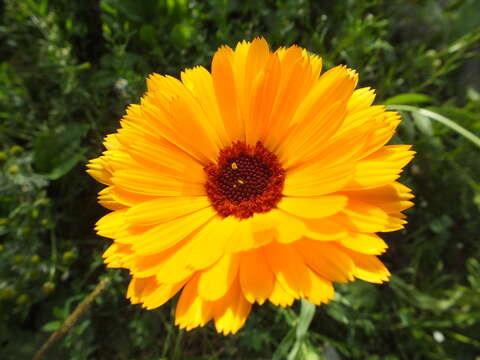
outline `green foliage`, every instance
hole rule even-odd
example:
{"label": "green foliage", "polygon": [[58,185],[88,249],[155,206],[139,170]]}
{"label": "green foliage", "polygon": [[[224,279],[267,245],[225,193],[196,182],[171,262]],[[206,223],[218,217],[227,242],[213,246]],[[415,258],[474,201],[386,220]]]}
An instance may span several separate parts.
{"label": "green foliage", "polygon": [[101,188],[84,173],[86,159],[99,155],[103,136],[115,128],[127,104],[137,102],[145,88],[144,79],[151,71],[178,76],[182,68],[208,64],[214,51],[220,45],[264,35],[273,47],[296,43],[323,57],[327,68],[342,63],[359,70],[361,86],[376,87],[380,101],[401,111],[405,119],[394,142],[414,144],[417,156],[403,178],[416,192],[416,207],[409,211],[408,230],[385,236],[391,247],[383,259],[394,275],[391,282],[380,286],[360,282],[336,286],[335,300],[314,310],[306,304],[276,311],[273,306],[256,307],[243,330],[236,336],[217,335],[211,326],[186,333],[173,326],[174,301],[153,312],[141,310],[124,299],[128,275],[120,271],[107,271],[111,284],[65,337],[48,352],[47,358],[56,359],[303,359],[476,359],[480,351],[480,251],[478,246],[480,201],[480,154],[474,140],[480,133],[480,51],[480,2],[475,0],[347,1],[270,0],[265,2],[249,0],[96,0],[82,1],[44,0],[0,0],[0,352],[2,359],[28,359],[93,288],[105,271],[100,257],[108,242],[96,236],[91,227],[104,212],[96,203],[96,192]]}

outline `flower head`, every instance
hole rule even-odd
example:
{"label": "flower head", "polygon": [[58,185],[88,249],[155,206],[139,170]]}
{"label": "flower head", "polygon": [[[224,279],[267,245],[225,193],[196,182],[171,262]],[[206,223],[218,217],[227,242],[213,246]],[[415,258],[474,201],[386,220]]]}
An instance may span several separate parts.
{"label": "flower head", "polygon": [[322,59],[296,46],[271,51],[263,38],[250,42],[240,42],[235,49],[221,47],[214,55],[210,72],[202,67],[185,70],[180,79],[154,74],[147,79],[148,88],[139,105],[130,105],[117,132],[106,137],[104,154],[88,163],[88,173],[107,186],[99,194],[99,203],[112,211],[97,222],[97,233],[114,240],[103,256],[108,267],[128,268],[132,277],[127,294],[130,300],[148,309],[159,307],[180,291],[176,312],[176,324],[188,330],[214,320],[217,332],[235,333],[244,323],[254,303],[262,304],[267,300],[278,306],[290,306],[295,299],[304,298],[318,305],[329,301],[334,293],[332,282],[349,282],[357,278],[378,284],[388,280],[389,272],[377,258],[388,246],[376,233],[400,230],[406,222],[402,211],[411,206],[411,190],[396,181],[403,168],[414,156],[408,145],[386,145],[400,121],[398,114],[373,105],[374,91],[369,88],[356,89],[357,72],[340,65],[321,74]]}

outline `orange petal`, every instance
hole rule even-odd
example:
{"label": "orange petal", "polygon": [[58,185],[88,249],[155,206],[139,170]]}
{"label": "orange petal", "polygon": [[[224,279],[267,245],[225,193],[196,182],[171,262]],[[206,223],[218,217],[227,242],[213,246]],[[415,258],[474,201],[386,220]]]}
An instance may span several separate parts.
{"label": "orange petal", "polygon": [[327,280],[344,283],[353,280],[354,263],[347,254],[346,251],[343,251],[330,242],[317,241],[309,239],[302,239],[294,244],[295,247],[302,256],[307,265],[323,278]]}
{"label": "orange petal", "polygon": [[275,278],[273,273],[268,264],[262,248],[259,248],[242,253],[240,262],[239,277],[240,285],[245,298],[252,303],[256,301],[261,305],[270,295],[274,286]]}
{"label": "orange petal", "polygon": [[292,246],[280,244],[273,242],[263,248],[268,262],[274,274],[276,279],[281,285],[283,289],[296,298],[304,296],[306,289],[310,287],[310,282],[308,274],[308,269],[303,259]]}

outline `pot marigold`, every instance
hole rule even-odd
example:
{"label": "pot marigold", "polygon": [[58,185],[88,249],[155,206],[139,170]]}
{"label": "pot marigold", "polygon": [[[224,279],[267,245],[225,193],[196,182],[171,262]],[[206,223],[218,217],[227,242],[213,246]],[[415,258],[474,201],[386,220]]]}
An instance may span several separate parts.
{"label": "pot marigold", "polygon": [[244,323],[254,303],[262,304],[267,300],[276,305],[289,307],[295,299],[304,298],[317,305],[328,302],[334,295],[333,282],[348,282],[358,278],[375,284],[387,281],[390,273],[377,258],[388,246],[376,233],[401,230],[406,222],[402,211],[412,206],[410,189],[396,181],[403,167],[414,157],[409,145],[386,145],[400,122],[399,114],[371,104],[376,94],[369,88],[355,89],[359,78],[356,72],[344,66],[337,66],[321,74],[322,59],[297,46],[271,51],[265,39],[256,39],[251,42],[240,42],[234,50],[224,45],[214,55],[210,72],[201,66],[181,72],[181,79],[153,74],[147,80],[148,89],[138,105],[129,105],[118,132],[105,137],[106,152],[88,163],[88,173],[107,186],[99,194],[99,203],[112,211],[96,223],[97,234],[114,240],[103,256],[108,267],[129,269],[132,278],[126,295],[129,299],[147,309],[158,308],[180,291],[176,312],[176,324],[188,330],[205,324],[213,319],[218,333],[235,333]]}

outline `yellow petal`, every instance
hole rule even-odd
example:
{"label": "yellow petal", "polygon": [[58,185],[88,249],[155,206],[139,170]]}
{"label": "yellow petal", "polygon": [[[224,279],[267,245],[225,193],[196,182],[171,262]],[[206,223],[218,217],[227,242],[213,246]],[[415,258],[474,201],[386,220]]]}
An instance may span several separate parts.
{"label": "yellow petal", "polygon": [[95,228],[96,232],[101,236],[109,238],[115,238],[118,233],[124,230],[126,226],[125,219],[125,214],[126,210],[118,210],[109,213],[105,215],[96,222]]}
{"label": "yellow petal", "polygon": [[205,325],[208,322],[213,318],[213,314],[212,307],[213,303],[205,301],[200,297],[199,298],[197,290],[198,284],[198,276],[194,276],[185,286],[183,289],[177,304],[175,315],[175,324],[182,329],[190,330],[196,327]]}
{"label": "yellow petal", "polygon": [[364,150],[364,156],[368,156],[378,150],[383,146],[391,139],[395,132],[396,127],[401,123],[400,117],[399,113],[387,111],[377,117],[376,116],[374,123],[376,128],[370,135],[367,145]]}
{"label": "yellow petal", "polygon": [[317,80],[321,72],[323,63],[322,58],[314,54],[309,54],[309,53],[306,49],[302,49],[302,56],[307,59],[310,64],[312,68],[312,76],[313,80]]}
{"label": "yellow petal", "polygon": [[223,120],[225,128],[229,137],[232,141],[245,139],[244,129],[241,117],[239,111],[238,96],[235,83],[234,71],[232,66],[234,54],[231,48],[223,45],[215,54],[212,61],[212,75],[215,94]]}
{"label": "yellow petal", "polygon": [[148,255],[157,253],[174,245],[199,228],[206,223],[216,215],[215,211],[209,207],[171,221],[157,225],[146,232],[140,238],[133,246],[134,251],[140,255]]}
{"label": "yellow petal", "polygon": [[264,138],[260,139],[268,149],[275,150],[283,141],[288,136],[291,119],[304,97],[312,87],[316,80],[313,70],[309,63],[308,59],[303,57],[301,48],[294,45],[283,51],[282,57],[278,50],[275,54],[280,58],[281,76],[275,101],[268,123],[268,131]]}
{"label": "yellow petal", "polygon": [[384,230],[388,224],[389,218],[387,214],[381,209],[368,203],[365,203],[357,200],[349,199],[347,207],[344,208],[341,213],[333,215],[331,219],[344,225],[354,231],[366,233],[372,233]]}
{"label": "yellow petal", "polygon": [[383,125],[376,120],[383,118],[386,110],[384,105],[374,105],[359,110],[354,112],[348,112],[348,105],[347,108],[347,113],[345,117],[344,121],[336,136],[345,136],[345,134],[349,132],[361,130],[365,126],[381,126]]}
{"label": "yellow petal", "polygon": [[280,145],[276,152],[282,165],[287,169],[294,167],[306,162],[314,157],[317,151],[324,146],[340,127],[343,121],[345,114],[345,110],[346,102],[336,101],[328,106],[323,110],[318,112],[311,118],[295,125],[287,137]]}
{"label": "yellow petal", "polygon": [[250,111],[248,119],[249,123],[246,124],[247,131],[246,142],[253,144],[257,141],[265,139],[272,131],[269,120],[273,111],[279,88],[279,84],[281,79],[281,68],[279,58],[272,53],[269,57],[264,69],[257,77],[253,90],[253,97],[250,106]]}
{"label": "yellow petal", "polygon": [[116,171],[112,179],[113,183],[121,188],[134,193],[150,196],[205,196],[206,194],[204,185],[197,183],[188,183],[169,176],[153,173],[146,170],[135,170],[124,170]]}
{"label": "yellow petal", "polygon": [[323,278],[327,280],[344,283],[353,280],[354,263],[347,254],[332,243],[307,239],[302,239],[294,244],[296,249],[302,256],[307,265]]}
{"label": "yellow petal", "polygon": [[239,279],[241,288],[244,295],[247,300],[252,303],[256,301],[261,305],[271,294],[275,281],[274,275],[268,264],[262,248],[251,250],[241,254],[239,273]]}
{"label": "yellow petal", "polygon": [[175,131],[183,146],[182,147],[194,153],[199,160],[205,165],[216,160],[221,144],[215,131],[210,125],[210,121],[201,116],[201,111],[190,97],[186,96],[182,96],[170,101],[171,124],[173,122]]}
{"label": "yellow petal", "polygon": [[353,232],[346,237],[344,239],[340,240],[340,244],[347,248],[364,254],[377,255],[385,252],[388,246],[379,236],[375,234],[361,233],[357,233]]}
{"label": "yellow petal", "polygon": [[104,156],[103,156],[90,160],[87,164],[87,173],[91,176],[97,181],[106,185],[111,185],[111,181],[112,173],[108,163]]}
{"label": "yellow petal", "polygon": [[380,208],[389,214],[394,214],[398,217],[399,212],[409,208],[414,205],[410,200],[414,197],[410,189],[403,185],[396,182],[384,186],[366,190],[343,192],[341,193],[352,199],[370,203]]}
{"label": "yellow petal", "polygon": [[144,297],[142,301],[143,303],[143,307],[147,309],[154,309],[164,304],[174,296],[185,284],[188,280],[183,281],[175,284],[158,284],[156,289],[151,292],[148,296]]}
{"label": "yellow petal", "polygon": [[263,248],[268,262],[274,274],[276,279],[281,285],[283,289],[296,298],[304,296],[306,289],[310,287],[310,282],[308,274],[308,269],[302,257],[298,253],[293,246],[280,244],[273,242]]}
{"label": "yellow petal", "polygon": [[147,278],[132,278],[129,284],[127,292],[127,297],[131,302],[133,304],[137,304],[142,302],[144,297],[149,295],[153,291],[157,285],[154,277]]}
{"label": "yellow petal", "polygon": [[358,162],[351,182],[345,186],[344,190],[360,190],[379,187],[392,183],[399,177],[403,167],[413,158],[414,152],[409,150],[410,146],[397,145],[386,146],[364,159]]}
{"label": "yellow petal", "polygon": [[192,69],[188,69],[181,73],[181,77],[182,81],[189,90],[192,91],[193,95],[205,114],[205,117],[215,130],[220,142],[224,146],[229,146],[232,140],[227,134],[216,98],[212,75],[203,67],[197,66]]}
{"label": "yellow petal", "polygon": [[373,255],[369,255],[361,254],[357,252],[346,249],[349,256],[353,261],[355,265],[354,276],[365,281],[373,283],[382,283],[389,280],[390,274],[388,270],[383,264],[377,257]]}
{"label": "yellow petal", "polygon": [[[187,183],[204,183],[206,178],[205,173],[203,169],[203,165],[194,158],[165,139],[153,139],[143,135],[143,136],[130,142],[127,151],[131,158],[141,167],[149,169],[149,171],[159,173],[165,176],[170,176]],[[127,170],[133,167],[128,165]]]}
{"label": "yellow petal", "polygon": [[315,219],[330,216],[342,210],[346,206],[348,198],[345,196],[334,195],[330,196],[323,196],[312,198],[289,197],[285,197],[279,202],[278,207],[283,210],[288,212],[296,216],[302,217],[310,219]]}
{"label": "yellow petal", "polygon": [[137,204],[154,199],[154,196],[144,195],[133,192],[128,191],[117,186],[111,186],[109,192],[112,198],[117,202],[127,207],[136,205]]}
{"label": "yellow petal", "polygon": [[126,261],[132,253],[129,245],[125,245],[116,243],[112,243],[107,249],[102,256],[104,258],[104,262],[108,268],[128,268],[128,262]]}
{"label": "yellow petal", "polygon": [[243,297],[238,280],[235,280],[227,294],[222,298],[214,302],[214,307],[213,311],[214,313],[215,327],[218,332],[226,335],[230,333],[234,334],[242,327],[246,320],[251,309],[251,304]]}
{"label": "yellow petal", "polygon": [[258,38],[253,40],[248,50],[245,62],[245,74],[243,79],[239,79],[240,84],[244,80],[243,85],[242,94],[243,112],[242,117],[245,123],[245,139],[248,144],[255,144],[259,139],[259,133],[263,119],[259,118],[256,112],[255,113],[257,97],[260,97],[265,85],[264,81],[266,73],[269,69],[265,69],[268,59],[274,55],[270,52],[268,44],[264,38]]}
{"label": "yellow petal", "polygon": [[[348,131],[341,135],[337,135],[331,139],[325,144],[317,148],[312,150],[311,161],[299,165],[300,168],[308,166],[312,164],[319,164],[315,166],[323,166],[326,168],[332,168],[338,166],[344,166],[347,164],[354,166],[358,160],[364,156],[364,150],[369,138],[370,134],[373,130],[373,125],[368,123]],[[288,171],[294,171],[294,167]]]}
{"label": "yellow petal", "polygon": [[324,73],[315,84],[308,94],[297,109],[292,120],[292,124],[301,123],[306,121],[310,121],[317,116],[319,110],[326,108],[331,104],[338,101],[342,103],[346,106],[347,101],[352,94],[355,84],[355,76],[351,76],[348,70],[345,66],[337,66]]}
{"label": "yellow petal", "polygon": [[283,194],[287,196],[299,197],[304,196],[308,197],[324,195],[335,192],[343,188],[352,178],[355,170],[355,165],[351,163],[345,163],[345,164],[327,168],[321,163],[314,162],[312,165],[295,169],[291,171],[287,172],[284,185]]}
{"label": "yellow petal", "polygon": [[252,249],[258,246],[253,235],[252,224],[252,218],[240,220],[236,229],[233,233],[231,237],[225,245],[225,253],[238,252],[247,250]]}
{"label": "yellow petal", "polygon": [[269,297],[270,302],[276,306],[286,307],[287,306],[291,306],[296,298],[288,292],[282,287],[278,281],[275,281],[274,284],[272,291]]}
{"label": "yellow petal", "polygon": [[203,269],[211,265],[219,259],[224,253],[228,243],[237,229],[240,222],[234,217],[221,218],[216,216],[198,232],[193,238],[190,252],[185,260],[186,265],[191,268],[196,270]]}
{"label": "yellow petal", "polygon": [[347,109],[347,116],[356,112],[360,111],[369,107],[373,102],[375,98],[375,91],[368,87],[364,88],[361,88],[354,91],[348,102]]}
{"label": "yellow petal", "polygon": [[302,237],[305,231],[306,227],[302,220],[282,211],[274,209],[267,213],[261,214],[256,214],[253,219],[252,227],[254,235],[254,238],[261,239],[257,242],[263,245],[269,242],[273,239],[281,243],[291,243]]}
{"label": "yellow petal", "polygon": [[323,218],[321,219],[305,219],[304,222],[306,226],[305,236],[309,238],[317,240],[326,241],[338,240],[347,236],[348,233],[345,227],[336,222],[332,221],[327,218]]}
{"label": "yellow petal", "polygon": [[[110,134],[105,137],[103,144],[104,145],[106,149],[111,150],[119,149],[123,147],[122,146],[120,142],[119,142],[116,134]],[[138,105],[129,105],[127,109],[127,112],[132,110],[129,110],[132,106],[135,107],[139,108]]]}
{"label": "yellow petal", "polygon": [[199,296],[206,300],[210,301],[217,300],[225,295],[230,288],[234,279],[237,277],[240,257],[238,254],[229,254],[221,257],[220,260],[209,268],[204,270],[200,274],[198,288]]}
{"label": "yellow petal", "polygon": [[103,189],[98,193],[98,200],[99,204],[106,208],[110,210],[117,210],[124,209],[125,205],[120,203],[116,201],[112,194],[112,187],[108,187]]}
{"label": "yellow petal", "polygon": [[153,132],[165,138],[197,159],[204,164],[215,160],[220,146],[225,139],[221,139],[218,132],[220,124],[214,119],[209,119],[190,89],[178,80],[169,76],[162,76],[155,74],[149,79],[149,90],[142,99],[141,110],[144,117],[148,119]]}
{"label": "yellow petal", "polygon": [[167,222],[176,218],[184,216],[210,206],[210,203],[207,197],[203,196],[196,197],[166,197],[158,198],[138,204],[128,209],[126,213],[126,220],[131,223],[135,224],[152,225],[160,223]]}
{"label": "yellow petal", "polygon": [[334,290],[331,282],[326,280],[319,276],[313,271],[310,269],[308,269],[308,274],[309,278],[310,286],[307,290],[305,295],[306,299],[316,305],[329,302],[333,298],[334,294]]}
{"label": "yellow petal", "polygon": [[129,265],[129,269],[134,276],[140,278],[154,276],[156,277],[158,283],[173,284],[178,283],[187,279],[195,272],[186,266],[185,261],[186,256],[191,250],[191,239],[193,235],[190,236],[169,249],[157,254],[145,256],[133,255]]}
{"label": "yellow petal", "polygon": [[385,232],[390,232],[400,230],[404,228],[404,225],[408,222],[402,218],[404,216],[389,216],[388,219],[387,223],[385,227],[382,231]]}

